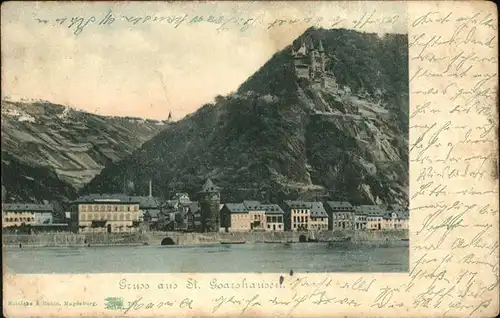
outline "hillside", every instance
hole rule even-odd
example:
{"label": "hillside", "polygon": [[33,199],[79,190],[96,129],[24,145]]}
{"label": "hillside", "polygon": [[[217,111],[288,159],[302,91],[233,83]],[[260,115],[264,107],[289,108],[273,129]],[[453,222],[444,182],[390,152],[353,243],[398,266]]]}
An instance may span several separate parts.
{"label": "hillside", "polygon": [[165,128],[165,123],[159,121],[145,120],[134,118],[106,117],[79,111],[60,105],[53,104],[45,101],[17,102],[2,100],[1,110],[2,114],[2,183],[7,194],[5,201],[27,201],[31,202],[74,197],[79,189],[101,171],[105,165],[122,159]]}
{"label": "hillside", "polygon": [[[408,203],[408,68],[406,35],[387,35],[383,37],[344,30],[310,29],[291,45],[277,53],[234,93],[224,97],[217,96],[214,103],[207,104],[146,143],[123,161],[110,164],[84,188],[82,192],[119,192],[122,178],[126,178],[136,184],[136,194],[146,194],[148,180],[152,179],[159,195],[169,196],[177,190],[195,194],[208,176],[223,188],[222,200],[227,201],[248,198],[278,202],[288,198],[326,198],[348,200],[354,203]],[[292,51],[297,51],[301,43],[322,41],[326,61],[321,83],[300,77],[292,64],[293,58]]]}

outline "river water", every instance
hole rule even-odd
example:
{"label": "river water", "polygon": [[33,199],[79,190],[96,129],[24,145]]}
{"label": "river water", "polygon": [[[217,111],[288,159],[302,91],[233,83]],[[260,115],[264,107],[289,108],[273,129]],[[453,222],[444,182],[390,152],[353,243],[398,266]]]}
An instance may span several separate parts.
{"label": "river water", "polygon": [[313,272],[408,272],[409,254],[408,246],[388,247],[358,246],[347,245],[340,243],[330,248],[324,243],[302,243],[289,245],[263,243],[258,244],[187,246],[127,246],[32,248],[28,247],[4,249],[4,268],[11,273],[54,273],[58,274],[69,273],[196,273],[232,273],[243,272],[266,273],[287,273],[291,270],[298,273]]}

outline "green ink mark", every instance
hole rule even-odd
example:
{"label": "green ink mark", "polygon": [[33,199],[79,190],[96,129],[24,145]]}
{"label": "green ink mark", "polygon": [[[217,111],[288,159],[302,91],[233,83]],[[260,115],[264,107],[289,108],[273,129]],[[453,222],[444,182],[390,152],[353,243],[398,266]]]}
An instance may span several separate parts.
{"label": "green ink mark", "polygon": [[122,297],[109,297],[105,299],[106,303],[105,304],[105,309],[112,310],[119,310],[124,308],[124,301]]}

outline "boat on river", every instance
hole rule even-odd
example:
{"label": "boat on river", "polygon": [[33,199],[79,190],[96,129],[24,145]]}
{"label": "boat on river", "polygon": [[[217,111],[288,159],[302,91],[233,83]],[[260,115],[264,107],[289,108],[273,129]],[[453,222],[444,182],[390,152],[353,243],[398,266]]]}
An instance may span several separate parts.
{"label": "boat on river", "polygon": [[336,239],[327,241],[323,241],[321,242],[326,242],[328,247],[332,247],[336,244],[334,243],[342,243],[349,242],[351,241],[351,237],[348,237],[344,238]]}
{"label": "boat on river", "polygon": [[235,244],[244,244],[247,242],[245,241],[221,241],[220,244],[232,245]]}

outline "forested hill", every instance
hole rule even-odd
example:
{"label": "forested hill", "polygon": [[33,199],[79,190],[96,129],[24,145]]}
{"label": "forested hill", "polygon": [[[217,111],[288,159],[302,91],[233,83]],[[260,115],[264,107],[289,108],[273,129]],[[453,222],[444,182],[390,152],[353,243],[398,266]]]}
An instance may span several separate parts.
{"label": "forested hill", "polygon": [[[124,178],[134,183],[136,194],[146,194],[148,182],[151,178],[158,195],[168,196],[180,190],[195,195],[205,180],[210,177],[222,189],[223,200],[259,199],[277,202],[289,198],[329,198],[335,200],[348,200],[354,203],[408,203],[408,81],[407,36],[367,34],[346,30],[309,29],[293,43],[273,56],[233,94],[217,97],[214,103],[207,104],[146,143],[125,160],[110,164],[84,188],[83,192],[118,192]],[[292,65],[292,45],[296,50],[303,40],[315,43],[322,39],[326,57],[325,85],[298,78]]]}

